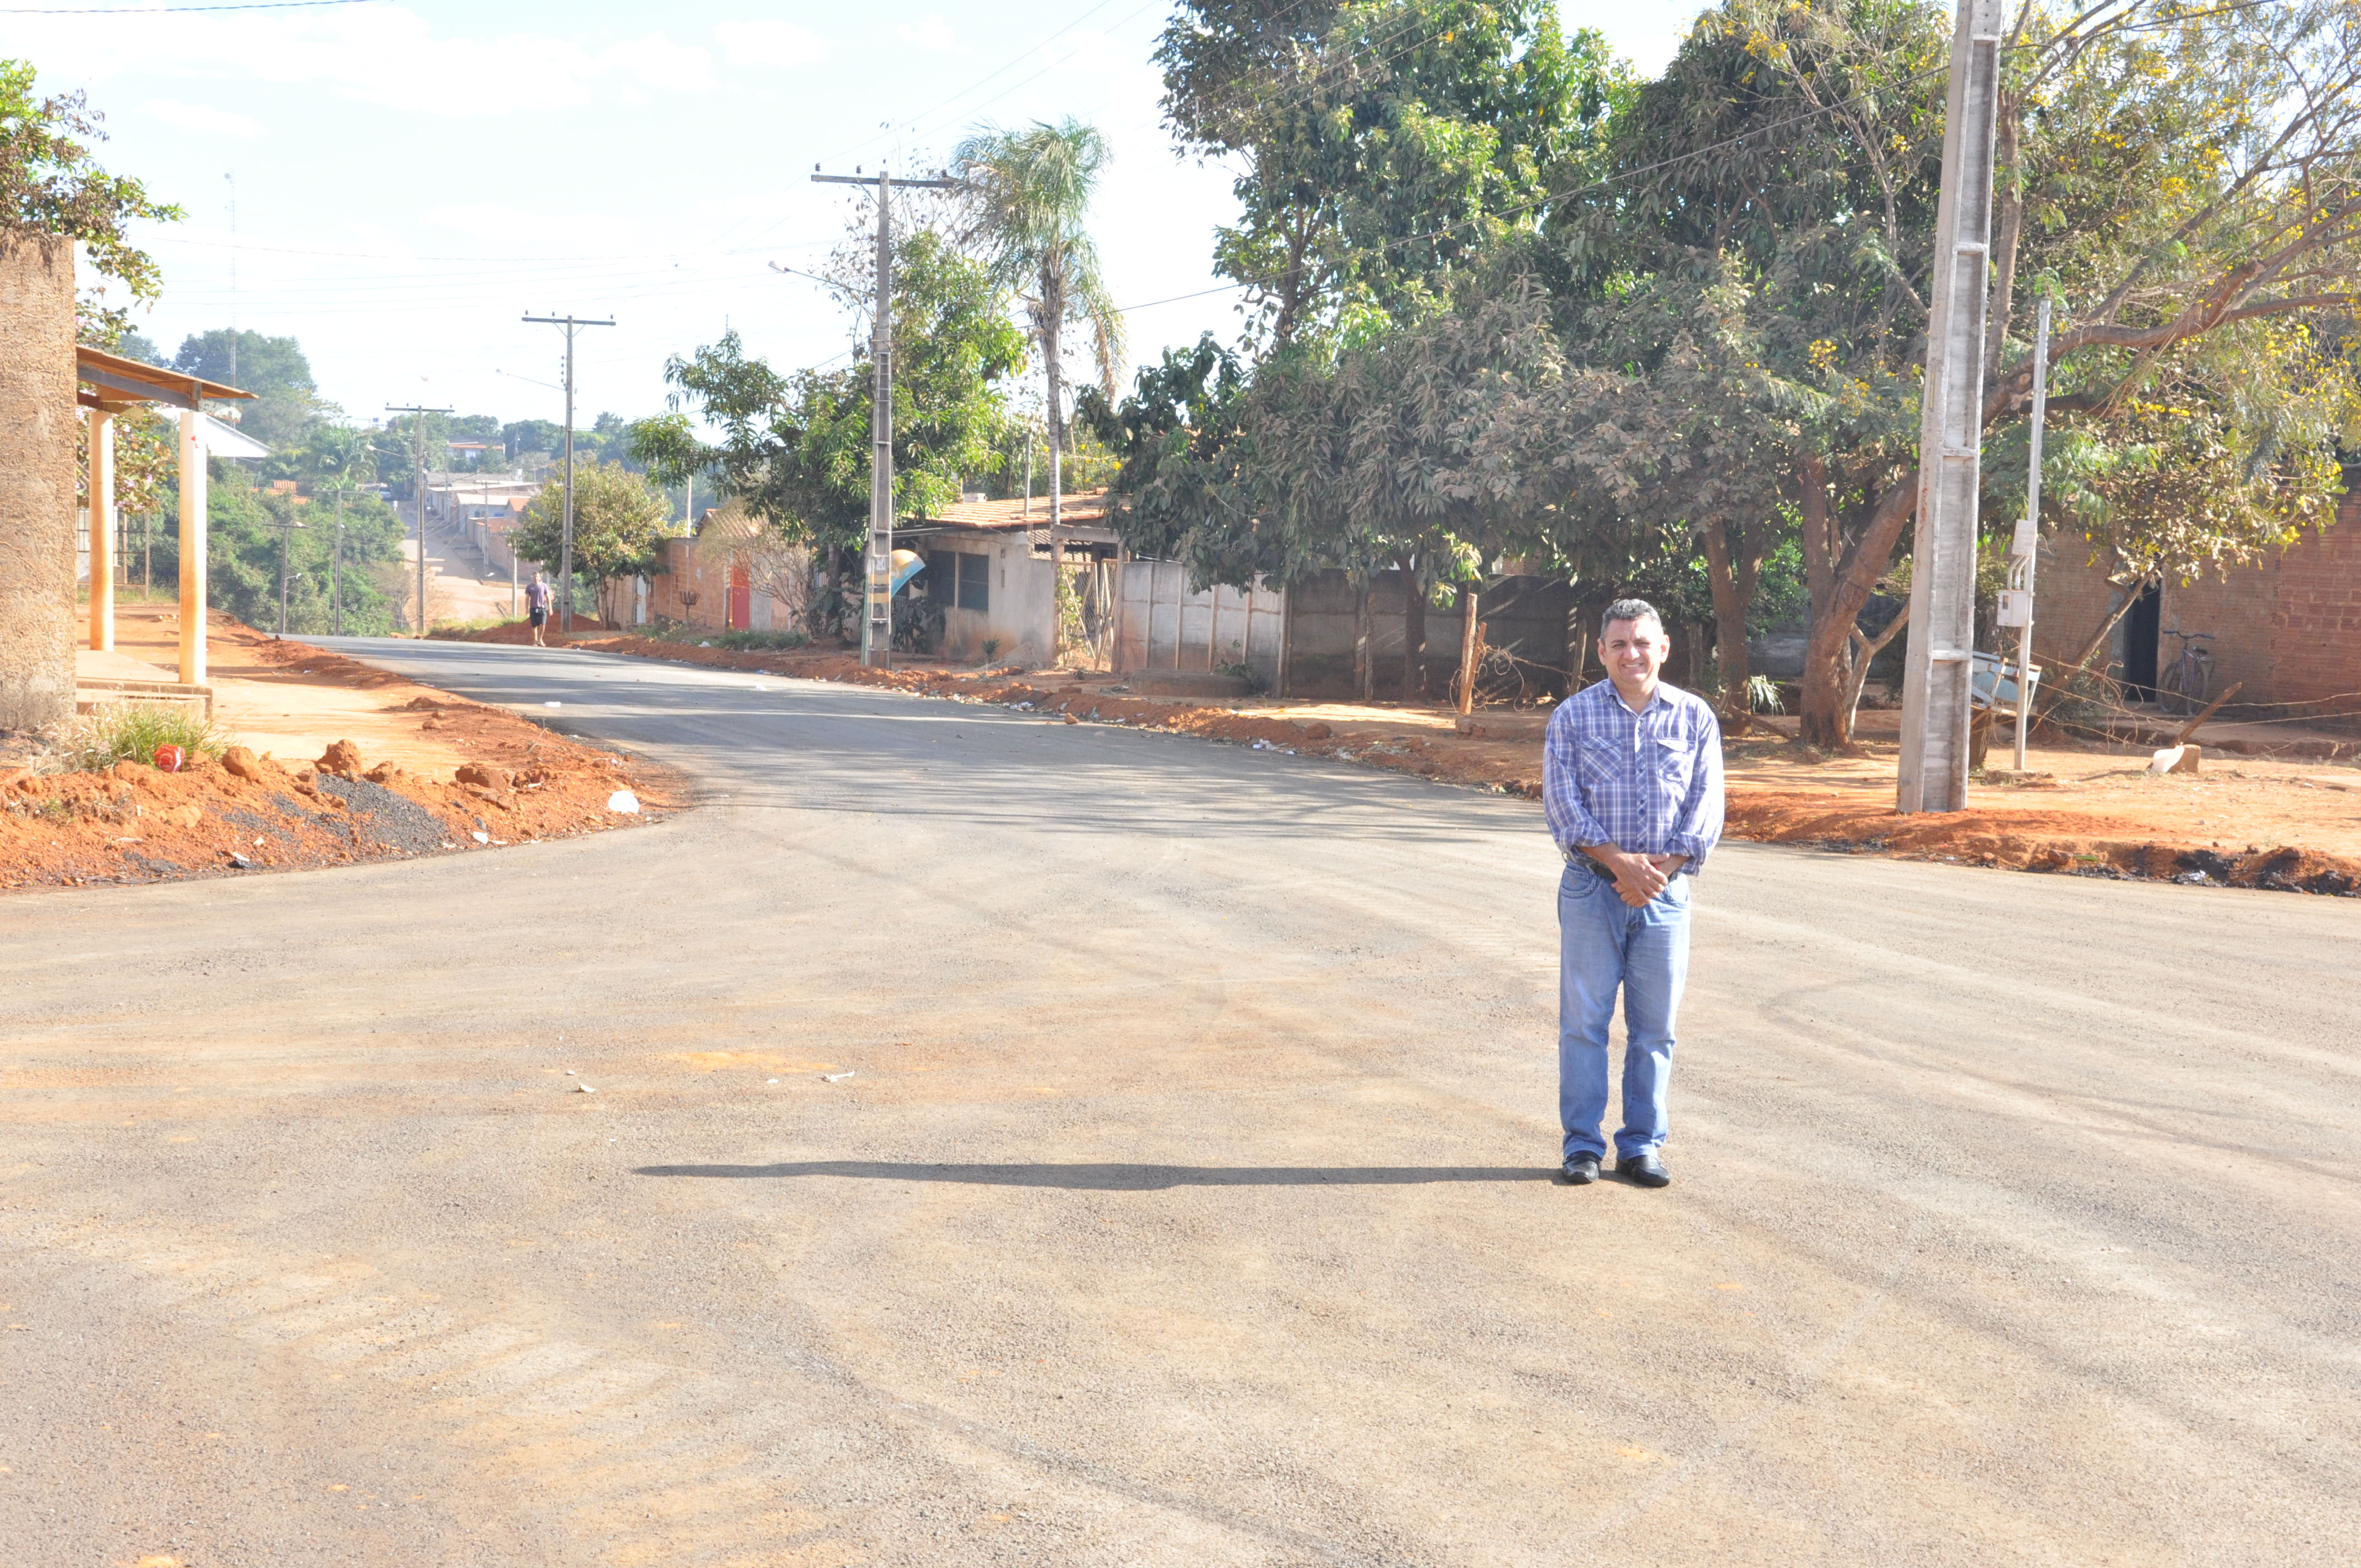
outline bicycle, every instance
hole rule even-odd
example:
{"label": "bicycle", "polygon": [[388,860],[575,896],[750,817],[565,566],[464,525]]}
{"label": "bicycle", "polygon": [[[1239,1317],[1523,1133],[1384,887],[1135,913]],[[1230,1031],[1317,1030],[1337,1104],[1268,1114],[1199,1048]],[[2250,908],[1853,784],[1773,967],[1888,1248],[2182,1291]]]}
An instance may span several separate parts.
{"label": "bicycle", "polygon": [[2181,646],[2178,657],[2158,672],[2156,697],[2160,708],[2169,713],[2184,716],[2195,713],[2204,705],[2210,686],[2215,659],[2210,651],[2194,644],[2211,640],[2213,634],[2183,632],[2168,629],[2162,634],[2180,639]]}

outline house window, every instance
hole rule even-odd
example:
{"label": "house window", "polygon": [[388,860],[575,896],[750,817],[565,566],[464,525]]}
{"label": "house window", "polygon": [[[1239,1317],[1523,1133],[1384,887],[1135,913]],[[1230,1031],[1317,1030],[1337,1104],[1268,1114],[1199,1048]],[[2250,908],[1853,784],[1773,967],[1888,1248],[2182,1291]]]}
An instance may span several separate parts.
{"label": "house window", "polygon": [[983,612],[989,611],[989,557],[981,554],[944,552],[939,557],[945,600],[960,609]]}

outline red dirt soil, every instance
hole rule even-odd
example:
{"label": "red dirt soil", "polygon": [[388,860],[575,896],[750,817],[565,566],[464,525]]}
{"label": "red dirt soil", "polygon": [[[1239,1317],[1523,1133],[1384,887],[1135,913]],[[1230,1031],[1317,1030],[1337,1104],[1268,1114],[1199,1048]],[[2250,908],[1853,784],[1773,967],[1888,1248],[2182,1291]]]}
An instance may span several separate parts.
{"label": "red dirt soil", "polygon": [[[472,703],[300,642],[274,641],[215,616],[211,630],[242,655],[285,670],[280,693],[300,710],[302,688],[363,690],[382,698],[370,730],[416,729],[420,742],[406,754],[465,758],[448,777],[432,777],[382,759],[339,740],[320,759],[283,762],[233,744],[219,760],[197,756],[177,773],[129,761],[100,773],[42,773],[22,767],[0,770],[0,889],[145,882],[457,851],[574,835],[653,820],[687,803],[685,786],[665,769],[568,740],[504,710]],[[639,800],[637,814],[609,810],[610,796],[628,788]]]}

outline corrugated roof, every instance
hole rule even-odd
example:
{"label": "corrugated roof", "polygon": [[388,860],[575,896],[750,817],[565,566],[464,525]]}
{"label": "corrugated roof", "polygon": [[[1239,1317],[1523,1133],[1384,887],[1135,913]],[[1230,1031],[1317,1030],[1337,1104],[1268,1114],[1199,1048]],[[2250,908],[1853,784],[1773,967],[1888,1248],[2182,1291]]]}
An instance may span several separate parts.
{"label": "corrugated roof", "polygon": [[[937,512],[908,520],[914,525],[998,532],[1047,529],[1050,515],[1048,497],[1032,497],[1029,512],[1024,498],[953,504],[939,509]],[[1105,521],[1105,490],[1102,489],[1063,495],[1060,507],[1061,525],[1101,525]]]}

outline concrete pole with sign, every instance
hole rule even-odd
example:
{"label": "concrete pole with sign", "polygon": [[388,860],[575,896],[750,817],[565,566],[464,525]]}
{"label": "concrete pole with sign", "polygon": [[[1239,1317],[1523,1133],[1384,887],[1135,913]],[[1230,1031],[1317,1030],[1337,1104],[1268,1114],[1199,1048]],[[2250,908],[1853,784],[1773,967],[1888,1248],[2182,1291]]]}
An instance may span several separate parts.
{"label": "concrete pole with sign", "polygon": [[2001,0],[1960,0],[1951,53],[1941,185],[1929,289],[1929,323],[1919,446],[1919,487],[1914,544],[1908,656],[1905,664],[1897,808],[1902,813],[1957,811],[1966,806],[1985,328],[1988,310],[1990,227],[2002,27]]}

